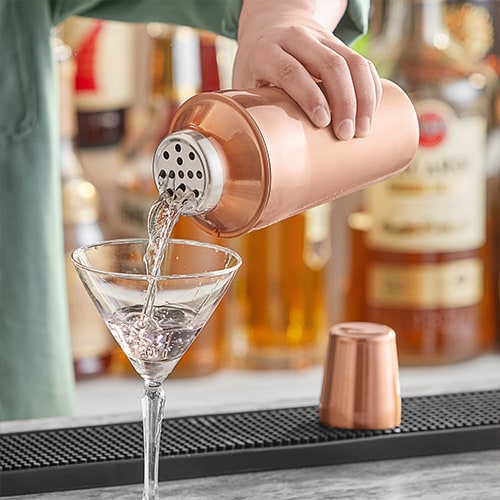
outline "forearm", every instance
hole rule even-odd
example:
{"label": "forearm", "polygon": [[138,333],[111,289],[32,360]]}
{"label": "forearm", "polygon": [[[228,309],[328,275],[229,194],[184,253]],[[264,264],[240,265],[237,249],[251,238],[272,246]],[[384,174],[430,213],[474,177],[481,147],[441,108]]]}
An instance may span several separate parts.
{"label": "forearm", "polygon": [[315,2],[316,20],[320,23],[327,29],[333,32],[337,27],[341,19],[345,15],[348,3],[348,0],[316,0]]}
{"label": "forearm", "polygon": [[293,20],[302,19],[300,20],[314,19],[330,31],[334,31],[340,21],[345,13],[348,0],[243,0],[242,8],[239,21],[239,34],[251,32],[255,33],[255,29],[259,27],[268,25],[270,20],[275,24],[279,22],[287,23]]}

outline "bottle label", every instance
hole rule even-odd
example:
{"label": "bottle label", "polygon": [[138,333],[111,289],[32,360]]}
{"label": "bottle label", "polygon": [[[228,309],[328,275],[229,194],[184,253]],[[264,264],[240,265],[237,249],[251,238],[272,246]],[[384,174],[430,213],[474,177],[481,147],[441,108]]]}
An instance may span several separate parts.
{"label": "bottle label", "polygon": [[72,17],[64,23],[63,37],[75,52],[77,69],[75,86],[76,90],[76,103],[79,111],[99,111],[121,109],[130,106],[133,99],[134,86],[133,75],[134,33],[133,28],[130,24],[118,22],[76,17]]}
{"label": "bottle label", "polygon": [[486,117],[478,116],[458,117],[452,108],[444,102],[436,100],[424,100],[415,104],[419,120],[420,140],[418,151],[410,166],[400,175],[371,187],[367,191],[367,208],[373,216],[373,224],[368,236],[369,247],[385,250],[406,252],[431,251],[457,251],[480,247],[485,241],[486,184],[485,180],[486,128]]}
{"label": "bottle label", "polygon": [[425,309],[462,307],[479,303],[483,294],[483,265],[480,259],[471,258],[446,263],[405,265],[379,263],[372,266],[368,276],[368,292],[370,305],[382,307]]}

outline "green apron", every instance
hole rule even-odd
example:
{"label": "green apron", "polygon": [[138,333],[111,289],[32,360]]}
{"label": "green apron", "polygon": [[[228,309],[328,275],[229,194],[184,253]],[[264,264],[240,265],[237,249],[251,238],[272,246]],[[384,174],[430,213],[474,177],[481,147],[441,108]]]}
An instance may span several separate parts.
{"label": "green apron", "polygon": [[[134,22],[156,21],[192,26],[235,38],[242,0],[1,0],[0,5],[0,236],[0,420],[72,414],[74,407],[75,392],[67,311],[58,151],[57,101],[50,38],[51,29],[71,14]],[[350,0],[348,11],[336,34],[347,42],[365,30],[369,6],[369,0]]]}

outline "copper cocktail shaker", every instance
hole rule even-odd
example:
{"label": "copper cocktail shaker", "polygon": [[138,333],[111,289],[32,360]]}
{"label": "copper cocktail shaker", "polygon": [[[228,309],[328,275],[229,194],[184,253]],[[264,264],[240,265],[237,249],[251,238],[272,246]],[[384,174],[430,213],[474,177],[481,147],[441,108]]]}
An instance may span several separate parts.
{"label": "copper cocktail shaker", "polygon": [[154,180],[160,192],[192,189],[196,200],[185,215],[193,215],[206,230],[219,236],[234,237],[268,225],[395,175],[407,166],[416,152],[419,136],[417,119],[413,106],[405,93],[392,82],[384,80],[382,100],[372,123],[372,131],[368,137],[342,141],[335,137],[331,128],[316,128],[305,114],[285,92],[275,87],[202,93],[185,101],[174,116],[169,135],[158,145],[153,162]]}

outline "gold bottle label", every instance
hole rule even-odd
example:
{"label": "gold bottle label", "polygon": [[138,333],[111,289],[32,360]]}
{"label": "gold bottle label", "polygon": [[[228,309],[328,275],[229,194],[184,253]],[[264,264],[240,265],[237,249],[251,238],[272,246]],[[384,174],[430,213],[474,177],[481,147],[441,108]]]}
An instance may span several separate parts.
{"label": "gold bottle label", "polygon": [[446,263],[405,265],[377,263],[373,265],[369,272],[368,279],[368,291],[369,301],[373,306],[399,308],[427,309],[461,307],[479,303],[483,295],[483,265],[479,258],[470,258]]}
{"label": "gold bottle label", "polygon": [[420,129],[420,145],[414,160],[405,172],[394,178],[370,187],[367,191],[367,204],[374,221],[368,239],[370,247],[390,251],[413,252],[443,252],[479,248],[485,240],[486,185],[485,181],[486,119],[479,115],[459,118],[451,107],[442,101],[426,100],[415,104],[419,119]]}

